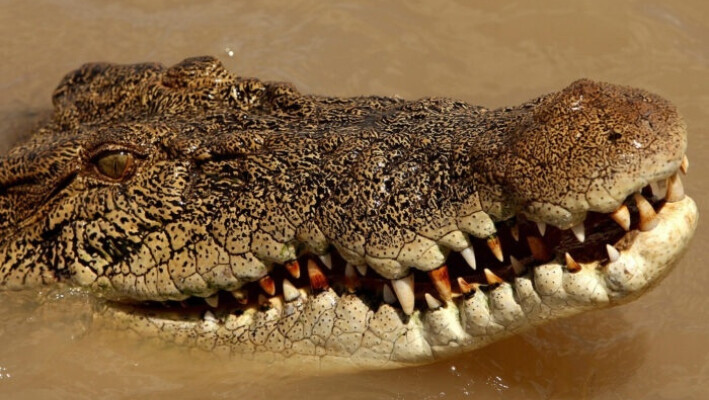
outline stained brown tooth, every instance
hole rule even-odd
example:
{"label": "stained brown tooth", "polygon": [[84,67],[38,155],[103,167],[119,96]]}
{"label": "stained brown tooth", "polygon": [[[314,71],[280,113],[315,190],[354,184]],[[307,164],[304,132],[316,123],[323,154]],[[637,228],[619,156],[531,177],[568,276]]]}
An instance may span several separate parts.
{"label": "stained brown tooth", "polygon": [[307,263],[307,267],[308,275],[310,280],[311,288],[316,291],[325,290],[329,287],[328,282],[326,277],[313,259],[309,258]]}
{"label": "stained brown tooth", "polygon": [[606,244],[606,248],[609,259],[610,262],[614,262],[618,260],[620,256],[620,254],[618,250],[613,246],[609,244]]}
{"label": "stained brown tooth", "polygon": [[367,270],[368,268],[366,264],[362,264],[360,265],[356,265],[356,268],[360,275],[362,276],[366,276]]}
{"label": "stained brown tooth", "polygon": [[333,265],[332,262],[332,258],[331,253],[326,253],[326,254],[318,256],[323,265],[329,269],[332,270]]}
{"label": "stained brown tooth", "polygon": [[501,262],[502,262],[504,258],[502,249],[499,237],[496,234],[490,235],[487,240],[487,244],[490,249],[497,259]]}
{"label": "stained brown tooth", "polygon": [[234,297],[239,304],[243,305],[248,303],[248,291],[238,289],[236,290],[231,291],[232,296]]}
{"label": "stained brown tooth", "polygon": [[476,269],[476,261],[473,247],[471,246],[470,246],[461,251],[460,253],[468,265],[474,270]]}
{"label": "stained brown tooth", "polygon": [[568,270],[573,273],[580,271],[582,267],[576,262],[568,252],[565,253],[565,258],[567,270]]}
{"label": "stained brown tooth", "polygon": [[510,257],[511,265],[516,275],[521,275],[525,272],[526,268],[518,259],[511,255]]}
{"label": "stained brown tooth", "polygon": [[674,175],[667,179],[667,187],[666,202],[676,202],[682,200],[685,196],[684,190],[679,175],[675,173]]}
{"label": "stained brown tooth", "polygon": [[626,205],[624,203],[616,210],[610,214],[610,217],[617,223],[626,231],[630,231],[630,226],[631,220],[629,211]]}
{"label": "stained brown tooth", "polygon": [[263,306],[269,304],[268,298],[264,295],[260,293],[258,296],[258,300],[257,301],[259,306]]}
{"label": "stained brown tooth", "polygon": [[485,268],[484,271],[485,276],[488,283],[488,284],[492,285],[496,284],[500,284],[504,282],[504,280],[495,274],[489,269]]}
{"label": "stained brown tooth", "polygon": [[688,169],[689,167],[689,163],[688,159],[686,155],[684,155],[680,165],[680,170],[681,170],[683,174],[687,174]]}
{"label": "stained brown tooth", "polygon": [[572,227],[571,229],[573,233],[579,242],[582,243],[585,241],[585,229],[583,221],[578,224]]}
{"label": "stained brown tooth", "polygon": [[438,308],[442,307],[442,303],[434,297],[428,293],[425,293],[424,296],[429,309],[434,310],[438,309]]}
{"label": "stained brown tooth", "polygon": [[634,196],[639,213],[640,217],[639,226],[640,231],[647,231],[651,230],[656,227],[659,222],[657,215],[653,207],[645,198],[642,194],[636,193]]}
{"label": "stained brown tooth", "polygon": [[215,294],[212,296],[204,298],[205,302],[211,307],[214,308],[218,308],[219,298],[218,294]]}
{"label": "stained brown tooth", "polygon": [[295,287],[288,279],[284,279],[283,282],[283,291],[284,299],[287,303],[288,302],[295,300],[300,297],[300,293]]}
{"label": "stained brown tooth", "polygon": [[259,284],[260,286],[264,291],[265,292],[271,296],[275,294],[276,289],[275,287],[275,283],[272,278],[268,275],[265,276],[259,280]]}
{"label": "stained brown tooth", "polygon": [[436,269],[428,272],[429,277],[433,283],[439,295],[444,301],[448,301],[452,299],[451,287],[448,269],[446,265],[444,265]]}
{"label": "stained brown tooth", "polygon": [[519,225],[516,223],[510,227],[510,231],[511,235],[515,241],[519,242]]}
{"label": "stained brown tooth", "polygon": [[527,236],[527,242],[533,257],[535,260],[544,262],[549,260],[551,256],[547,247],[541,238],[534,236]]}
{"label": "stained brown tooth", "polygon": [[414,293],[414,277],[412,273],[406,277],[394,280],[391,281],[392,287],[401,306],[405,314],[410,315],[413,313],[415,300]]}
{"label": "stained brown tooth", "polygon": [[475,284],[471,284],[466,281],[461,277],[457,277],[457,282],[460,288],[462,294],[466,296],[471,294],[472,292],[473,294],[476,289]]}
{"label": "stained brown tooth", "polygon": [[396,297],[388,284],[384,284],[383,289],[383,294],[382,292],[383,297],[383,301],[387,304],[393,304],[397,301]]}
{"label": "stained brown tooth", "polygon": [[543,222],[536,222],[536,224],[540,233],[540,235],[543,237],[545,234],[547,224]]}
{"label": "stained brown tooth", "polygon": [[293,260],[286,263],[285,266],[287,270],[292,277],[296,279],[299,279],[301,274],[301,270],[299,262],[297,260]]}
{"label": "stained brown tooth", "polygon": [[354,293],[360,287],[359,277],[354,267],[351,263],[347,263],[345,267],[345,285],[347,289],[350,293]]}

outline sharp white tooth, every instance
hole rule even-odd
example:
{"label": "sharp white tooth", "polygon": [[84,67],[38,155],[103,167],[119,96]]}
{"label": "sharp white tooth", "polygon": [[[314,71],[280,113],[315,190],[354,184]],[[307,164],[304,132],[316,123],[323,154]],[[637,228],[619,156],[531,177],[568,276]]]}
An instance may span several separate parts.
{"label": "sharp white tooth", "polygon": [[661,183],[657,181],[654,181],[650,183],[650,185],[652,196],[656,199],[661,199],[665,197],[666,189],[664,184],[661,185]]}
{"label": "sharp white tooth", "polygon": [[383,294],[382,292],[383,297],[383,301],[388,304],[393,304],[397,301],[396,297],[389,286],[390,285],[384,284],[383,289]]}
{"label": "sharp white tooth", "polygon": [[642,194],[638,193],[634,195],[640,218],[639,227],[640,231],[647,231],[651,230],[655,228],[659,222],[657,215],[653,207]]}
{"label": "sharp white tooth", "polygon": [[283,308],[283,302],[280,296],[269,297],[268,301],[271,307],[276,309],[282,312]]}
{"label": "sharp white tooth", "polygon": [[333,265],[332,262],[332,258],[331,253],[326,253],[326,254],[318,256],[323,265],[327,267],[328,269],[332,270]]}
{"label": "sharp white tooth", "polygon": [[296,287],[287,279],[285,279],[284,278],[282,288],[283,286],[283,293],[285,301],[288,302],[295,300],[299,297],[300,297],[300,293]]}
{"label": "sharp white tooth", "polygon": [[536,222],[538,229],[542,237],[545,235],[546,227],[547,227],[546,223],[542,222]]}
{"label": "sharp white tooth", "polygon": [[428,306],[431,310],[435,310],[441,307],[442,307],[442,303],[434,297],[428,293],[425,293],[424,297]]}
{"label": "sharp white tooth", "polygon": [[574,234],[579,242],[582,243],[585,241],[585,229],[583,221],[578,224],[572,227],[571,229]]}
{"label": "sharp white tooth", "polygon": [[211,322],[218,322],[218,320],[214,314],[209,310],[206,310],[203,316],[203,320]]}
{"label": "sharp white tooth", "polygon": [[393,289],[405,314],[409,315],[413,314],[415,297],[414,296],[414,277],[412,273],[409,276],[391,281]]}
{"label": "sharp white tooth", "polygon": [[629,231],[630,227],[631,219],[630,215],[629,210],[626,205],[622,204],[617,210],[610,214],[611,218],[622,227],[625,231]]}
{"label": "sharp white tooth", "polygon": [[513,256],[510,256],[510,259],[512,267],[516,275],[520,275],[523,274],[526,269],[524,265],[517,259]]}
{"label": "sharp white tooth", "polygon": [[204,299],[207,304],[211,307],[213,308],[217,308],[218,306],[219,298],[218,294],[215,294],[215,295],[205,298]]}
{"label": "sharp white tooth", "polygon": [[355,267],[351,263],[347,263],[345,267],[345,285],[347,289],[350,293],[354,293],[359,286],[359,278],[356,271],[355,272]]}
{"label": "sharp white tooth", "polygon": [[680,170],[681,170],[683,174],[687,174],[688,169],[689,167],[689,163],[688,159],[686,155],[684,155],[680,165]]}
{"label": "sharp white tooth", "polygon": [[684,190],[680,178],[678,174],[674,174],[674,175],[667,179],[667,192],[666,198],[667,202],[676,202],[682,200],[685,196]]}
{"label": "sharp white tooth", "polygon": [[471,246],[470,246],[461,251],[460,253],[469,266],[474,270],[476,270],[476,261],[473,247]]}
{"label": "sharp white tooth", "polygon": [[614,262],[618,260],[620,256],[620,254],[618,250],[613,246],[609,244],[606,244],[606,248],[610,262]]}
{"label": "sharp white tooth", "polygon": [[363,265],[357,265],[355,266],[357,270],[361,276],[365,276],[367,272],[367,265],[365,264],[361,264]]}

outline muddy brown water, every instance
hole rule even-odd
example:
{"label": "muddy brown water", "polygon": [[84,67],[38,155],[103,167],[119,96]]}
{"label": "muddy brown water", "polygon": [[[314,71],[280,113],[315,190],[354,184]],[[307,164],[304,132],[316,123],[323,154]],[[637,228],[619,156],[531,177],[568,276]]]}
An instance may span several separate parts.
{"label": "muddy brown water", "polygon": [[[709,209],[709,135],[709,3],[701,1],[587,2],[469,2],[460,1],[368,2],[271,1],[254,3],[215,0],[195,4],[185,1],[128,1],[112,2],[4,0],[0,4],[0,149],[3,153],[15,137],[31,128],[50,107],[50,93],[65,73],[88,61],[175,63],[188,56],[208,54],[220,57],[228,68],[242,75],[294,82],[301,91],[343,96],[361,94],[398,95],[409,98],[434,95],[447,96],[491,107],[518,103],[585,77],[647,88],[674,101],[684,115],[690,131],[690,171],[684,180],[686,190],[697,202],[701,211]],[[656,289],[631,304],[559,321],[470,353],[431,365],[388,371],[306,375],[272,366],[263,370],[238,359],[226,359],[128,337],[93,327],[90,300],[72,292],[44,293],[39,299],[34,293],[0,293],[0,399],[237,398],[262,399],[547,399],[709,399],[709,267],[708,226],[702,218],[692,247],[676,268]]]}

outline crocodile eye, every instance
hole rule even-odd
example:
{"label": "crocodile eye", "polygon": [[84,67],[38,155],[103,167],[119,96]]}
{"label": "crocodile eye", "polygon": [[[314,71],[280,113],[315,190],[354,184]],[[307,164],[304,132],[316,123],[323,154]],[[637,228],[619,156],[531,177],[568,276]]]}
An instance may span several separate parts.
{"label": "crocodile eye", "polygon": [[92,160],[97,170],[103,176],[112,180],[118,180],[123,179],[129,176],[133,169],[134,157],[131,153],[124,151],[109,151],[100,154]]}

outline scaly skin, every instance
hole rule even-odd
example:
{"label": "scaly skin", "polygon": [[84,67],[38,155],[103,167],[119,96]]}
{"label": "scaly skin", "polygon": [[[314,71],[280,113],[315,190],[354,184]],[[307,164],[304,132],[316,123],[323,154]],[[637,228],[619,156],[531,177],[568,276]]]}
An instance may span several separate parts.
{"label": "scaly skin", "polygon": [[[477,347],[548,320],[614,304],[638,295],[665,275],[687,245],[697,223],[696,205],[683,192],[677,176],[687,144],[684,124],[670,102],[641,90],[580,79],[565,89],[514,107],[491,110],[448,99],[431,98],[414,101],[380,97],[334,98],[299,94],[291,85],[234,77],[214,59],[205,57],[186,60],[175,66],[89,64],[66,76],[53,95],[55,111],[51,121],[0,159],[0,285],[11,290],[59,282],[85,287],[103,301],[97,312],[112,324],[181,343],[230,352],[272,357],[322,360],[330,357],[369,367],[424,362]],[[673,193],[649,199],[658,212],[654,218],[636,216],[632,195],[649,184],[669,179]],[[544,237],[528,230],[533,221],[546,223],[550,230],[544,252],[532,250],[533,242],[513,241],[510,227],[520,228],[524,237]],[[435,286],[424,301],[418,271],[415,308],[402,285],[414,270],[428,272]],[[298,259],[307,266],[308,276],[286,278],[302,290],[281,289],[286,264]],[[608,214],[625,204],[631,207],[632,225],[628,233],[609,221]],[[335,268],[324,277],[318,255],[335,254]],[[468,248],[481,265],[474,271],[459,261]],[[572,242],[569,228],[585,224],[585,242]],[[449,272],[473,285],[447,290]],[[621,252],[617,258],[598,251],[608,242]],[[500,251],[502,262],[483,252],[486,243]],[[214,310],[195,304],[195,297],[209,298]],[[396,296],[381,292],[387,279],[392,280]],[[270,296],[256,300],[257,280]],[[512,268],[510,254],[522,259],[524,268]],[[365,279],[352,271],[365,266],[370,267]],[[275,297],[267,282],[277,280]],[[242,301],[224,299],[228,291]],[[657,227],[642,229],[651,218]],[[172,302],[187,300],[185,309]],[[566,252],[582,262],[565,259]]]}

